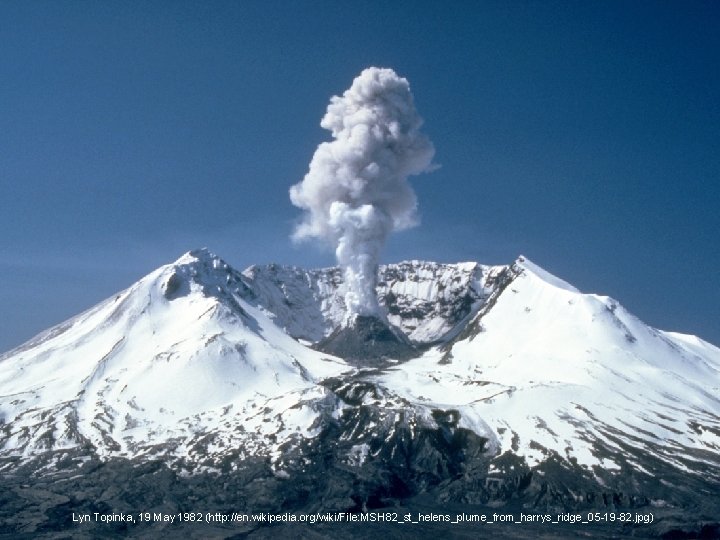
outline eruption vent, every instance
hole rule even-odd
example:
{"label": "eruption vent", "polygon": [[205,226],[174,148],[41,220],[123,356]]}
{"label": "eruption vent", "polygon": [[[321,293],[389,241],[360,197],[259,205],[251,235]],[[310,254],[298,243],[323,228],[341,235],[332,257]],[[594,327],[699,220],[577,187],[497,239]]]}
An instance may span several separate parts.
{"label": "eruption vent", "polygon": [[434,153],[433,144],[420,131],[422,120],[415,109],[408,81],[391,70],[372,67],[363,71],[341,97],[333,96],[320,126],[331,131],[334,140],[318,145],[304,180],[290,188],[290,197],[293,204],[307,212],[292,236],[297,240],[319,238],[329,242],[335,249],[337,260],[344,273],[347,322],[359,315],[381,317],[375,290],[379,255],[389,233],[417,225],[417,199],[406,178],[429,170]]}

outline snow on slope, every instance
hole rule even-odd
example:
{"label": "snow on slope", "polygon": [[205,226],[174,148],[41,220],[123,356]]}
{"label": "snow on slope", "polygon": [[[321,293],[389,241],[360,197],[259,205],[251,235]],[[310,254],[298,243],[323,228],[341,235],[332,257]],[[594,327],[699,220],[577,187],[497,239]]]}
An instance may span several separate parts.
{"label": "snow on slope", "polygon": [[348,370],[344,363],[306,348],[277,328],[261,310],[240,298],[247,290],[239,275],[207,250],[188,253],[176,262],[156,270],[125,291],[0,358],[0,414],[7,436],[3,447],[21,449],[27,454],[48,447],[70,447],[86,440],[102,452],[124,455],[141,454],[161,442],[177,453],[187,452],[188,434],[222,434],[216,444],[232,445],[233,427],[241,426],[262,438],[269,427],[260,411],[271,401],[273,410],[281,416],[286,430],[308,433],[315,416],[311,410],[289,409],[310,396],[323,395],[315,381]]}
{"label": "snow on slope", "polygon": [[513,451],[534,465],[554,454],[589,468],[617,469],[613,456],[629,448],[657,454],[661,459],[679,468],[706,463],[720,466],[720,350],[694,337],[661,332],[644,325],[611,298],[582,293],[521,257],[513,268],[518,276],[504,289],[488,312],[481,312],[458,339],[377,377],[378,382],[415,402],[460,410],[465,426],[483,433],[489,428],[496,436],[495,445],[498,452]]}

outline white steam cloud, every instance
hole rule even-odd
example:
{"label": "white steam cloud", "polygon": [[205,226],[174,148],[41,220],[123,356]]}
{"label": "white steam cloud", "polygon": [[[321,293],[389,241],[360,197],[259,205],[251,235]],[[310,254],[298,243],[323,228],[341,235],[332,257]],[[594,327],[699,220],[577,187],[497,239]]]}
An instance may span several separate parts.
{"label": "white steam cloud", "polygon": [[291,203],[307,212],[292,236],[297,240],[320,238],[330,243],[335,249],[337,260],[344,273],[347,321],[355,315],[381,316],[375,290],[380,252],[390,232],[408,228],[417,224],[417,200],[407,177],[430,170],[434,150],[432,142],[419,131],[423,122],[415,109],[408,81],[389,69],[371,67],[363,71],[341,97],[333,96],[320,126],[331,131],[334,140],[320,144],[316,150],[304,180],[290,188]]}

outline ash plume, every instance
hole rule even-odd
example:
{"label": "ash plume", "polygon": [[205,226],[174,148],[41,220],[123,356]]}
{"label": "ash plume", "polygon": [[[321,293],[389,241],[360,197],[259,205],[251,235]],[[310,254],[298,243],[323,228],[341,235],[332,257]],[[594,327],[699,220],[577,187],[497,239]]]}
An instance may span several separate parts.
{"label": "ash plume", "polygon": [[333,96],[320,125],[332,132],[333,141],[321,143],[316,150],[304,179],[289,190],[292,203],[306,212],[293,234],[294,240],[322,239],[334,247],[338,263],[343,270],[345,285],[346,321],[351,321],[357,315],[382,317],[375,292],[379,255],[389,233],[417,225],[417,200],[407,177],[430,170],[434,151],[432,143],[420,130],[423,122],[415,108],[408,81],[389,69],[372,67],[364,70],[342,96]]}

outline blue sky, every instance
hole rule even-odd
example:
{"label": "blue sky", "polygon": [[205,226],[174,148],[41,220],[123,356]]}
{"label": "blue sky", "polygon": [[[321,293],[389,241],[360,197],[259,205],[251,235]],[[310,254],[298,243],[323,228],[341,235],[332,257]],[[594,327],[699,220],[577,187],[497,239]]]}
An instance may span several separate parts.
{"label": "blue sky", "polygon": [[0,351],[12,348],[39,331],[93,305],[191,248],[207,246],[238,268],[267,261],[318,267],[333,264],[332,253],[313,246],[294,247],[288,238],[300,212],[289,203],[288,188],[303,178],[316,145],[330,136],[318,126],[331,95],[342,93],[365,66],[391,67],[410,81],[425,131],[434,142],[440,170],[411,179],[419,198],[421,226],[392,236],[381,258],[386,262],[408,259],[509,263],[521,253],[584,291],[611,295],[646,322],[664,329],[693,333],[720,345],[720,31],[720,4],[713,2],[454,2],[451,9],[440,2],[304,1],[174,2],[1,2],[0,10]]}

